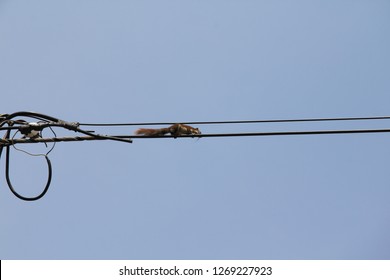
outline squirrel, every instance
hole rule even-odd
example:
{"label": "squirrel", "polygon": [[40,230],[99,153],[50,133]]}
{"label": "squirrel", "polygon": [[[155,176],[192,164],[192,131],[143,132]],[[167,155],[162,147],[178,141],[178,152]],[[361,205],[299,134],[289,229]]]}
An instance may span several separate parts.
{"label": "squirrel", "polygon": [[166,128],[154,129],[141,128],[135,131],[136,136],[137,135],[152,136],[164,136],[164,135],[169,133],[176,138],[177,136],[184,135],[197,135],[201,134],[199,128],[195,128],[188,125],[178,123],[170,126]]}

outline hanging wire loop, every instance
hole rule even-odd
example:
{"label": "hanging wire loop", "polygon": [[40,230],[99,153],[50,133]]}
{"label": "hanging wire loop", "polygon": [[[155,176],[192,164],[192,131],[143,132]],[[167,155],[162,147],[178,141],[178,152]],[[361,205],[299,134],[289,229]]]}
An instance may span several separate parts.
{"label": "hanging wire loop", "polygon": [[[14,145],[13,141],[10,138],[10,133],[14,128],[15,124],[19,125],[17,129],[18,130],[14,135],[15,136],[18,131],[26,137],[32,138],[34,137],[38,137],[40,132],[46,127],[52,128],[49,126],[45,126],[45,124],[52,123],[60,123],[60,120],[52,117],[37,113],[27,112],[18,112],[8,115],[1,115],[0,129],[7,130],[0,144],[0,158],[4,147],[6,148],[5,177],[9,188],[12,193],[18,198],[25,201],[34,201],[39,199],[43,197],[47,192],[49,188],[51,182],[52,176],[52,166],[48,155],[54,147],[54,146],[45,154],[38,155],[45,157],[46,162],[48,170],[48,175],[46,184],[43,189],[41,193],[36,196],[29,197],[22,195],[16,191],[11,181],[10,176],[10,147],[11,145],[17,150],[18,150]],[[24,120],[12,120],[16,117],[26,117],[33,118],[40,121],[40,123],[29,123]],[[9,126],[5,128],[2,127],[5,125]],[[10,145],[6,145],[6,143],[12,143]],[[29,154],[28,152],[25,153]]]}
{"label": "hanging wire loop", "polygon": [[47,155],[44,155],[45,159],[47,163],[48,171],[48,176],[46,184],[43,190],[39,195],[32,197],[27,197],[20,194],[16,191],[11,182],[10,177],[10,167],[9,169],[10,161],[10,146],[6,146],[6,157],[5,174],[7,183],[10,190],[16,197],[22,200],[27,201],[33,201],[37,200],[41,198],[45,195],[49,188],[51,182],[52,176],[52,167],[51,162]]}

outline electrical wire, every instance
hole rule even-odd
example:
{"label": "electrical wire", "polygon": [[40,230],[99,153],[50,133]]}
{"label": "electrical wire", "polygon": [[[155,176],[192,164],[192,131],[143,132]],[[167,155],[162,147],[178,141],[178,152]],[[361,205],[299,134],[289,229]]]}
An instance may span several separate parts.
{"label": "electrical wire", "polygon": [[[273,136],[304,135],[347,134],[362,134],[385,133],[389,133],[390,129],[386,128],[381,129],[366,129],[344,130],[329,130],[295,131],[283,131],[261,132],[237,133],[228,133],[208,134],[186,135],[180,135],[176,136],[170,135],[156,136],[134,135],[116,135],[112,137],[123,139],[127,139],[129,138],[136,139],[167,138],[204,138],[227,137],[238,137]],[[104,138],[98,138],[90,136],[79,136],[77,137],[62,137],[48,138],[26,139],[17,139],[10,141],[3,141],[2,145],[7,146],[14,144],[22,144],[59,142],[73,142],[80,141],[103,140],[109,140]]]}
{"label": "electrical wire", "polygon": [[12,193],[18,198],[25,201],[34,201],[39,199],[43,197],[47,192],[51,183],[52,175],[52,167],[51,162],[47,155],[43,155],[46,161],[48,169],[48,174],[47,181],[41,193],[36,196],[31,197],[27,197],[20,194],[16,191],[12,183],[9,175],[10,173],[10,167],[9,169],[10,161],[10,148],[8,145],[6,148],[6,163],[5,168],[6,180],[9,188]]}
{"label": "electrical wire", "polygon": [[190,124],[194,125],[199,124],[233,124],[256,123],[277,123],[300,122],[317,122],[340,121],[344,121],[379,120],[383,120],[390,119],[390,116],[373,116],[371,117],[351,117],[329,118],[313,118],[291,119],[283,119],[249,120],[242,120],[220,121],[199,121],[193,122],[195,121],[185,122],[151,122],[129,123],[78,123],[82,126],[138,126],[161,125],[171,125],[175,123]]}
{"label": "electrical wire", "polygon": [[[17,197],[22,200],[29,201],[33,201],[37,200],[41,198],[45,195],[49,188],[51,182],[52,174],[52,167],[50,159],[49,160],[48,155],[54,148],[56,143],[54,142],[52,146],[46,153],[42,154],[34,154],[26,151],[22,149],[17,148],[14,142],[12,145],[15,150],[19,151],[31,156],[37,156],[44,157],[46,161],[48,168],[48,178],[46,184],[41,193],[36,196],[32,197],[27,197],[22,195],[18,192],[14,188],[9,175],[10,174],[9,170],[10,160],[9,161],[10,154],[9,147],[7,147],[8,150],[6,156],[6,179],[9,187],[12,193]],[[57,135],[56,134],[53,129],[50,127],[49,128],[55,137]],[[12,140],[13,142],[14,138],[18,132],[18,131],[12,136]],[[43,143],[47,146],[46,142]]]}
{"label": "electrical wire", "polygon": [[[20,199],[27,201],[33,201],[42,198],[48,190],[52,179],[52,166],[48,155],[54,148],[56,142],[88,141],[95,140],[111,140],[132,143],[132,139],[165,138],[202,138],[225,137],[243,137],[266,136],[310,135],[341,134],[384,133],[390,133],[390,128],[371,129],[335,130],[282,131],[258,132],[228,133],[207,134],[185,135],[168,135],[156,136],[134,135],[102,135],[89,130],[81,129],[80,126],[138,126],[161,125],[171,125],[179,122],[153,122],[133,123],[89,123],[67,122],[60,119],[39,113],[22,111],[10,114],[0,114],[0,131],[5,131],[5,135],[0,140],[0,159],[4,148],[6,152],[6,161],[5,168],[7,184],[12,193]],[[48,175],[46,184],[40,194],[34,197],[26,197],[18,193],[13,186],[10,179],[10,151],[11,145],[15,150],[23,152],[31,156],[42,156],[45,158],[48,170]],[[390,116],[375,116],[371,117],[353,117],[331,118],[280,119],[260,120],[247,120],[213,121],[180,122],[184,124],[202,124],[206,125],[213,124],[233,124],[256,123],[278,123],[301,122],[349,121],[380,120],[390,119]],[[46,153],[40,154],[33,154],[17,147],[16,144],[31,144],[34,143],[53,143],[53,146]],[[67,136],[63,137],[58,137],[53,129],[55,127],[62,128],[84,135],[71,137]],[[42,138],[42,131],[48,127],[53,133],[54,137]],[[22,119],[15,120],[16,117],[31,118],[38,122],[28,122]],[[24,135],[22,138],[16,138],[17,133]],[[10,135],[12,130],[17,130],[11,138]]]}

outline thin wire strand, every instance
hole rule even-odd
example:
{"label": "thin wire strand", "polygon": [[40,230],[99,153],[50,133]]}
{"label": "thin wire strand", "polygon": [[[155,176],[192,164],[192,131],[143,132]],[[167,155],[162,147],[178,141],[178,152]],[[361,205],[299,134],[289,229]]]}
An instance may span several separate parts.
{"label": "thin wire strand", "polygon": [[[53,142],[53,144],[51,148],[50,148],[48,152],[44,153],[31,153],[27,151],[16,147],[15,144],[15,137],[19,131],[16,131],[13,135],[11,139],[12,141],[12,147],[16,150],[20,152],[22,152],[28,155],[33,156],[41,156],[45,157],[48,156],[51,151],[55,148],[56,142]],[[55,132],[52,128],[53,127],[49,127],[49,128],[52,132],[54,136],[55,139],[57,135]],[[47,143],[45,142],[41,142],[44,143],[47,148]]]}
{"label": "thin wire strand", "polygon": [[[352,117],[330,118],[314,118],[292,119],[280,119],[258,120],[244,120],[222,121],[208,121],[186,122],[179,122],[185,124],[231,124],[254,123],[276,123],[299,122],[313,122],[336,121],[347,121],[370,120],[383,120],[390,119],[390,116],[375,116],[371,117]],[[143,123],[80,123],[81,126],[139,126],[160,125],[170,125],[178,122],[141,122]]]}

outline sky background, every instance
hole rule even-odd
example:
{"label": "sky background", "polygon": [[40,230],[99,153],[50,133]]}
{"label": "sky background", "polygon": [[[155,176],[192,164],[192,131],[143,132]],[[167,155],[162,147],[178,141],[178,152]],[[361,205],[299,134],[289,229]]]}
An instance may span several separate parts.
{"label": "sky background", "polygon": [[[88,122],[169,122],[373,116],[390,115],[390,2],[386,0],[276,1],[224,0],[106,1],[0,0],[0,114],[25,110],[43,113],[69,121]],[[133,144],[105,141],[69,143],[58,143],[50,155],[53,167],[52,185],[45,197],[35,202],[20,201],[10,193],[4,178],[4,154],[0,164],[0,259],[390,259],[390,134],[356,135],[283,136],[277,137],[177,139],[134,139]],[[198,125],[203,133],[370,128],[390,128],[390,121],[236,125]],[[11,173],[15,188],[26,196],[39,193],[45,182],[47,173],[44,159],[12,150]],[[101,134],[132,134],[137,127],[95,128]],[[47,152],[44,144],[17,146],[32,152]],[[76,135],[57,128],[58,135]],[[43,135],[52,136],[46,129]]]}

